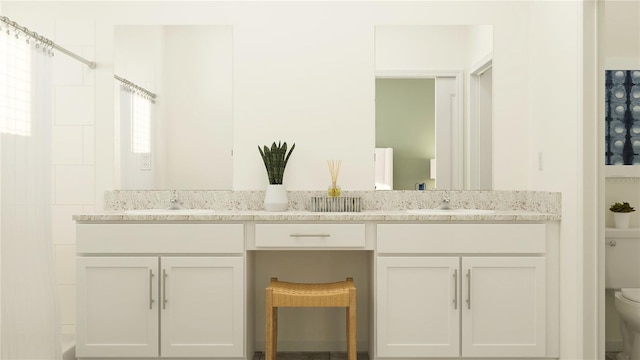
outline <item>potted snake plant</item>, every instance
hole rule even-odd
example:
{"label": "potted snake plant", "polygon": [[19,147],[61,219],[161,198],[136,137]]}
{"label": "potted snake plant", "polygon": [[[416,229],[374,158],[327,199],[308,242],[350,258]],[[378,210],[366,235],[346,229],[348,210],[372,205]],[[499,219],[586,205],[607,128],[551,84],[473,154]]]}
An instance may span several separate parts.
{"label": "potted snake plant", "polygon": [[627,202],[619,203],[621,202],[617,202],[612,205],[609,210],[614,213],[614,222],[616,228],[628,228],[629,226],[631,213],[636,210]]}
{"label": "potted snake plant", "polygon": [[274,141],[270,148],[266,144],[262,148],[258,146],[259,151],[264,163],[266,169],[269,182],[265,195],[264,205],[266,211],[285,211],[288,206],[288,200],[286,190],[283,184],[283,178],[287,163],[295,147],[293,143],[287,154],[287,143],[279,141],[277,145]]}

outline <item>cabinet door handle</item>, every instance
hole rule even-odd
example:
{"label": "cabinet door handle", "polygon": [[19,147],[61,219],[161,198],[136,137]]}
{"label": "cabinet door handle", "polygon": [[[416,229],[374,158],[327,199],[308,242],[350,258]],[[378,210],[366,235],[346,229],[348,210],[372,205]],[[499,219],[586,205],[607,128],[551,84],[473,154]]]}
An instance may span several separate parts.
{"label": "cabinet door handle", "polygon": [[455,269],[454,272],[453,276],[454,280],[454,299],[453,301],[454,305],[454,309],[458,310],[457,309],[458,291],[458,284],[457,286],[458,280],[458,276],[457,269]]}
{"label": "cabinet door handle", "polygon": [[466,276],[467,276],[468,282],[467,300],[466,300],[468,307],[468,309],[471,309],[471,269],[468,269]]}
{"label": "cabinet door handle", "polygon": [[306,237],[329,237],[332,235],[328,234],[290,234],[290,237],[299,237],[297,238]]}
{"label": "cabinet door handle", "polygon": [[153,270],[151,269],[149,269],[149,309],[151,310],[153,307],[154,300],[153,297],[153,276],[154,278]]}
{"label": "cabinet door handle", "polygon": [[165,269],[163,269],[163,295],[162,293],[163,301],[163,310],[166,309],[166,305],[168,301],[166,297],[166,280],[168,275]]}

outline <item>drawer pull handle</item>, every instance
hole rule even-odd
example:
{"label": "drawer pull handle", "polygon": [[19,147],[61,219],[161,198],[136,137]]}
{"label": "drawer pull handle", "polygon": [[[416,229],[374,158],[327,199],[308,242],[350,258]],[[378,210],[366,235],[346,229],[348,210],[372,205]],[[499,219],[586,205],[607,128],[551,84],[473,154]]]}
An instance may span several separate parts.
{"label": "drawer pull handle", "polygon": [[458,284],[458,276],[457,269],[455,269],[454,272],[453,276],[454,278],[454,299],[453,301],[454,305],[454,309],[458,310],[457,309],[458,287],[457,282]]}
{"label": "drawer pull handle", "polygon": [[154,278],[153,270],[151,269],[149,269],[149,293],[149,309],[152,310],[154,301],[153,296],[153,276]]}
{"label": "drawer pull handle", "polygon": [[163,310],[166,309],[166,305],[168,301],[166,297],[166,281],[168,274],[167,274],[165,269],[163,269],[163,306]]}
{"label": "drawer pull handle", "polygon": [[324,237],[324,238],[332,236],[329,234],[290,234],[290,237],[299,238],[318,237]]}

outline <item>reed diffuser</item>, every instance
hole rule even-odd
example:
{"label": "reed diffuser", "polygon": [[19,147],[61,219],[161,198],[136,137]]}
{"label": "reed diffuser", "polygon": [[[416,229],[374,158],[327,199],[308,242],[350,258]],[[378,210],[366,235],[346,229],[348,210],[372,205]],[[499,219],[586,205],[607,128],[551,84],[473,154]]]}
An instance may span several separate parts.
{"label": "reed diffuser", "polygon": [[337,181],[341,166],[342,160],[328,160],[327,162],[329,170],[331,177],[331,185],[328,189],[328,195],[331,197],[339,197],[341,194],[341,190],[339,186],[337,186]]}

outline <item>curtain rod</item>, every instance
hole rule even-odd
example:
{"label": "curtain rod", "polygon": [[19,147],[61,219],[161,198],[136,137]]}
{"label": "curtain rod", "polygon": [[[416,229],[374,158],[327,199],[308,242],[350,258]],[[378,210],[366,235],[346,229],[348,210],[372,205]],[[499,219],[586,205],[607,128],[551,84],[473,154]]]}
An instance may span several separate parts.
{"label": "curtain rod", "polygon": [[[88,60],[58,45],[49,39],[43,36],[29,30],[25,27],[18,25],[15,21],[11,21],[8,17],[0,16],[0,21],[4,23],[8,26],[13,27],[16,31],[16,37],[19,31],[25,35],[43,43],[44,44],[53,48],[87,65],[89,68],[94,69],[96,68],[96,63]],[[7,28],[7,34],[9,31]]]}
{"label": "curtain rod", "polygon": [[114,78],[119,81],[128,86],[132,87],[137,90],[144,93],[151,98],[152,101],[158,96],[154,93],[130,81],[115,74],[114,73]]}

